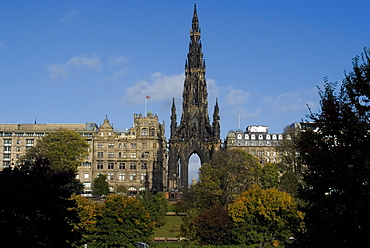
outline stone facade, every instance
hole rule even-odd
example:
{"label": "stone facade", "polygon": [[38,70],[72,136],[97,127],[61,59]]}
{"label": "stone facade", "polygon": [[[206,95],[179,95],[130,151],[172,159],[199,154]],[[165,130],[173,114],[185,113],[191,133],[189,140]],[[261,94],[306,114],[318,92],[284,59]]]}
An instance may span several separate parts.
{"label": "stone facade", "polygon": [[244,150],[248,153],[257,157],[262,165],[263,164],[268,162],[273,163],[277,163],[281,161],[281,158],[279,153],[276,149],[279,145],[285,138],[283,134],[276,134],[278,133],[268,134],[268,126],[248,126],[245,131],[241,130],[229,131],[226,138],[225,143],[225,147],[229,149],[235,148],[239,148]]}
{"label": "stone facade", "polygon": [[148,113],[145,117],[140,114],[134,114],[134,126],[127,130],[121,131],[115,130],[110,124],[108,119],[105,119],[103,124],[99,128],[95,123],[77,124],[0,124],[0,148],[3,152],[0,155],[0,160],[2,163],[0,170],[7,167],[13,167],[17,165],[19,157],[24,155],[29,147],[36,145],[38,140],[49,133],[64,129],[71,130],[81,134],[87,141],[90,146],[89,154],[79,168],[77,176],[84,185],[87,193],[91,193],[91,185],[94,178],[99,174],[106,174],[112,191],[116,189],[121,184],[129,194],[134,195],[143,190],[163,191],[164,184],[166,186],[167,164],[166,139],[164,136],[164,124],[158,123],[158,116]]}
{"label": "stone facade", "polygon": [[211,126],[208,113],[207,86],[205,76],[206,67],[203,59],[202,46],[200,39],[200,32],[196,6],[194,6],[194,11],[192,21],[192,27],[190,31],[190,38],[189,51],[185,67],[185,80],[184,84],[181,122],[177,126],[177,119],[175,101],[173,101],[171,118],[169,148],[168,190],[173,191],[183,190],[188,188],[188,164],[190,156],[195,153],[200,157],[201,163],[206,163],[212,158],[214,151],[219,150],[221,145],[220,132],[220,123],[219,109],[217,101],[214,108],[213,121]]}

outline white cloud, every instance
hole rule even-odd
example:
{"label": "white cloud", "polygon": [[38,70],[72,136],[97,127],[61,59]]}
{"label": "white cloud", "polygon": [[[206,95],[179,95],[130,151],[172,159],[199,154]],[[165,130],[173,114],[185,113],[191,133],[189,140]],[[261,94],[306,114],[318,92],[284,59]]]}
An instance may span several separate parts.
{"label": "white cloud", "polygon": [[142,99],[147,95],[151,97],[151,101],[165,101],[170,100],[174,97],[177,99],[181,97],[184,79],[184,74],[167,75],[157,72],[152,74],[149,81],[141,81],[137,83],[137,84],[126,89],[126,91],[123,97],[123,101],[132,104],[141,104],[143,100]]}
{"label": "white cloud", "polygon": [[242,90],[240,89],[234,89],[232,88],[228,93],[225,98],[225,102],[227,106],[233,106],[242,105],[246,103],[247,102],[250,95],[250,93]]}
{"label": "white cloud", "polygon": [[316,104],[314,100],[308,99],[306,98],[309,97],[307,93],[306,94],[299,92],[286,92],[276,96],[269,96],[264,98],[263,101],[266,104],[277,112],[279,113],[283,113],[295,111],[303,111],[307,110],[307,104],[308,104],[313,107],[316,107]]}
{"label": "white cloud", "polygon": [[88,56],[79,55],[81,56],[76,56],[70,59],[63,64],[53,64],[49,66],[48,66],[47,70],[49,71],[50,75],[53,79],[60,79],[68,76],[72,73],[79,70],[86,68],[90,68],[96,70],[100,70],[101,66],[101,61],[99,57],[95,56],[87,57]]}

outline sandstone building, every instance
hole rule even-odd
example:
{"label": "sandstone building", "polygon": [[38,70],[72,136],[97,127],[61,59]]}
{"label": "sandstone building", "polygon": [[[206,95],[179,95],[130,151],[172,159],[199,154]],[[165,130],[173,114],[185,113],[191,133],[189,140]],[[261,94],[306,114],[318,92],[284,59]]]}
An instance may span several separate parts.
{"label": "sandstone building", "polygon": [[85,192],[91,193],[91,184],[94,178],[99,174],[106,174],[112,191],[117,190],[119,185],[123,186],[126,192],[131,195],[135,195],[139,192],[144,190],[161,191],[166,184],[167,166],[166,138],[164,136],[164,124],[158,123],[158,116],[148,112],[147,117],[140,114],[134,114],[134,126],[127,130],[119,131],[114,129],[106,118],[103,124],[99,127],[94,123],[90,122],[83,124],[0,124],[0,150],[1,148],[0,159],[2,165],[0,169],[17,166],[19,157],[25,154],[28,148],[37,144],[37,141],[47,134],[53,132],[64,129],[71,130],[81,134],[87,141],[90,146],[89,154],[79,168],[77,176],[85,186]]}
{"label": "sandstone building", "polygon": [[276,149],[286,137],[282,134],[275,133],[271,134],[268,133],[268,126],[248,126],[245,131],[241,130],[229,131],[226,138],[225,143],[225,147],[229,149],[235,148],[239,148],[244,150],[248,153],[257,157],[260,163],[264,164],[268,162],[272,163],[276,163],[281,162],[281,157],[279,153]]}

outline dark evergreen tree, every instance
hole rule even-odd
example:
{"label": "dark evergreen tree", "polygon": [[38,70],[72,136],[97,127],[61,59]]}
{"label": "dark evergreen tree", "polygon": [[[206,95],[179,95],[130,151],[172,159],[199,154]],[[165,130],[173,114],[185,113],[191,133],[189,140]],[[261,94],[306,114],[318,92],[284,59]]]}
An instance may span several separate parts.
{"label": "dark evergreen tree", "polygon": [[365,49],[361,61],[359,56],[355,58],[353,64],[353,71],[347,74],[340,90],[336,93],[336,84],[326,82],[324,90],[320,91],[321,103],[321,110],[317,113],[311,113],[309,116],[314,125],[303,132],[297,144],[302,161],[307,167],[304,177],[306,186],[301,195],[307,204],[306,215],[306,222],[307,234],[300,246],[313,247],[370,247],[370,230],[370,145],[369,124],[370,68],[369,50]]}
{"label": "dark evergreen tree", "polygon": [[92,186],[92,195],[100,197],[106,195],[104,196],[108,195],[109,191],[109,185],[107,181],[107,175],[103,174],[99,174],[93,181]]}
{"label": "dark evergreen tree", "polygon": [[75,178],[75,174],[73,170],[56,171],[52,169],[48,160],[36,160],[31,164],[23,165],[13,169],[7,168],[0,172],[0,194],[2,198],[0,202],[0,237],[1,243],[5,247],[72,247],[81,237],[79,233],[74,231],[71,223],[78,223],[78,218],[75,201],[70,199],[73,192],[70,186],[71,181]]}

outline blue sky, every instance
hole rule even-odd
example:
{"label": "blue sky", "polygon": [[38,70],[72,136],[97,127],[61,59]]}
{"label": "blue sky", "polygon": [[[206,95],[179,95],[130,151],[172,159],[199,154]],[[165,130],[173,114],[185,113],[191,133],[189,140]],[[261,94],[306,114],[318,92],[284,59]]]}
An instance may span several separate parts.
{"label": "blue sky", "polygon": [[[165,122],[167,129],[166,135],[168,139],[172,98],[175,97],[178,114],[180,119],[185,58],[187,54],[194,1],[124,1],[6,1],[0,2],[0,60],[1,108],[0,123],[33,123],[36,115],[38,123],[78,123],[91,122],[102,123],[106,114],[115,128],[132,127],[133,113],[143,113],[145,95],[151,96],[147,108],[159,116],[160,120]],[[216,96],[219,100],[221,120],[221,135],[223,140],[229,130],[238,128],[238,117],[240,113],[240,126],[243,130],[249,125],[268,125],[270,133],[282,132],[285,126],[300,121],[308,114],[307,103],[315,112],[319,103],[317,86],[323,86],[323,77],[328,76],[329,81],[342,81],[345,70],[350,71],[352,58],[361,53],[365,46],[370,46],[370,1],[289,0],[262,1],[196,1],[202,35],[203,51],[207,66],[206,74],[209,96],[209,109],[211,117]]]}

